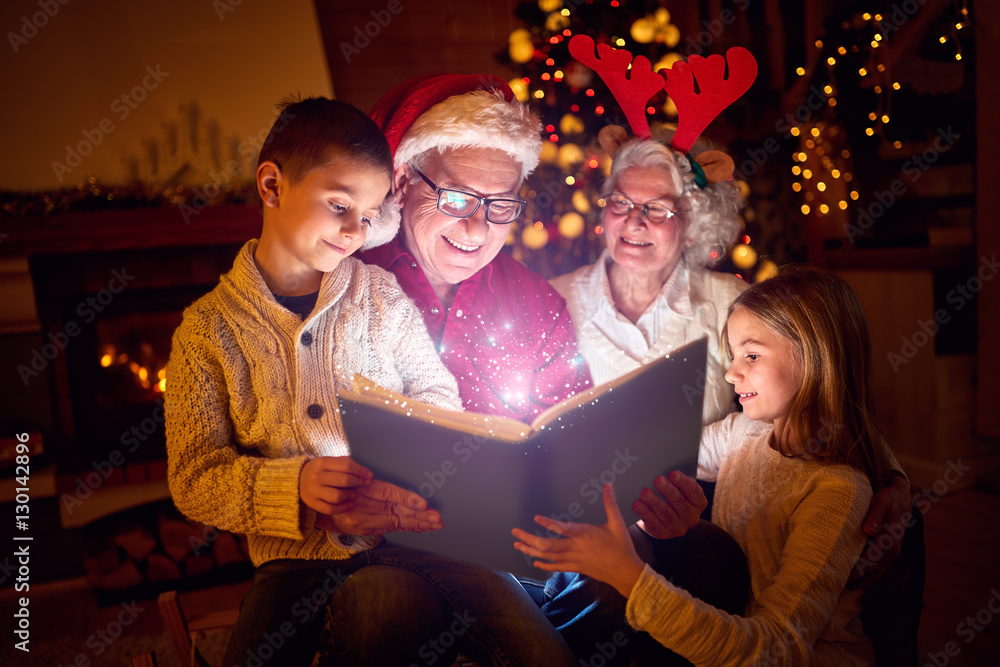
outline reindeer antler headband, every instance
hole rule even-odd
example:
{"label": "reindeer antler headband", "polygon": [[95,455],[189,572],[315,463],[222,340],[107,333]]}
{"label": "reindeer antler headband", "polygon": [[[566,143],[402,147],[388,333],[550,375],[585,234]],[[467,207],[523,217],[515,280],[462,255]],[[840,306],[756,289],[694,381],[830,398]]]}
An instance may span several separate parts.
{"label": "reindeer antler headband", "polygon": [[[700,187],[731,178],[735,165],[730,157],[720,151],[704,151],[696,162],[688,153],[702,131],[729,105],[745,93],[756,79],[757,63],[751,53],[742,47],[729,48],[725,58],[715,54],[707,58],[691,55],[687,62],[679,61],[670,68],[654,72],[648,59],[642,56],[634,57],[629,51],[615,49],[606,44],[596,45],[591,37],[577,34],[569,42],[569,51],[577,60],[595,70],[609,88],[621,107],[636,137],[647,138],[652,136],[646,115],[646,102],[663,88],[678,107],[678,127],[670,143],[671,147],[688,156]],[[601,130],[601,144],[612,154],[627,137],[626,133],[615,125]],[[725,77],[728,63],[729,77]]]}

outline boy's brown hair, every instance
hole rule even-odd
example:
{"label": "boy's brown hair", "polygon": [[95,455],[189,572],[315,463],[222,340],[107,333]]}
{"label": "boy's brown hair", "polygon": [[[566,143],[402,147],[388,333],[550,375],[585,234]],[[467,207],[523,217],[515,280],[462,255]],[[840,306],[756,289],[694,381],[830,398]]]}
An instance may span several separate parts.
{"label": "boy's brown hair", "polygon": [[381,167],[392,177],[392,154],[385,136],[370,118],[350,104],[322,97],[311,97],[304,99],[289,99],[279,104],[280,112],[261,148],[258,165],[266,161],[274,162],[291,183],[298,183],[313,170],[326,164],[337,154],[349,155],[377,168]]}

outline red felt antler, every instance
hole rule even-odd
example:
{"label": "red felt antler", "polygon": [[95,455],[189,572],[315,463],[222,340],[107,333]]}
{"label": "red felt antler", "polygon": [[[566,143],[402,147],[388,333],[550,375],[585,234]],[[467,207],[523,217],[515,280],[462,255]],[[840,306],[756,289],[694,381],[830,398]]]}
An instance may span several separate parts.
{"label": "red felt antler", "polygon": [[619,103],[635,135],[644,138],[651,136],[646,113],[646,102],[659,91],[665,87],[663,76],[653,71],[648,59],[642,56],[634,57],[629,51],[615,49],[606,44],[597,44],[595,56],[595,42],[591,37],[584,35],[576,35],[569,42],[569,51],[577,60],[595,70],[601,77]]}
{"label": "red felt antler", "polygon": [[[664,87],[678,109],[678,126],[670,145],[680,152],[687,153],[703,130],[729,105],[745,93],[754,82],[757,72],[757,63],[751,53],[741,46],[728,49],[725,60],[721,55],[713,55],[706,58],[695,55],[689,57],[688,62],[678,61],[667,72]],[[728,60],[729,78],[724,78]],[[695,79],[701,92],[695,92]]]}

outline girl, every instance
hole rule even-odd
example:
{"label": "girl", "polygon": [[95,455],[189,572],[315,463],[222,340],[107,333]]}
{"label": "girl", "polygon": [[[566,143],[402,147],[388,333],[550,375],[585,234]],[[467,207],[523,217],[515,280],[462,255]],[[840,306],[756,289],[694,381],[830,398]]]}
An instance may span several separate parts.
{"label": "girl", "polygon": [[785,267],[778,276],[747,288],[731,305],[723,335],[733,362],[725,377],[735,388],[744,410],[705,428],[699,460],[703,475],[718,478],[712,519],[734,537],[747,555],[752,590],[745,618],[727,614],[693,597],[654,572],[637,557],[610,485],[603,489],[608,522],[602,526],[560,523],[539,515],[535,521],[564,539],[547,540],[514,528],[517,549],[538,559],[534,564],[542,570],[579,572],[610,584],[628,599],[626,613],[629,623],[693,663],[714,665],[769,664],[874,665],[874,655],[859,620],[861,590],[844,590],[849,574],[866,541],[861,526],[874,488],[880,488],[892,467],[874,409],[869,385],[870,343],[866,319],[852,291],[840,278],[811,267]]}

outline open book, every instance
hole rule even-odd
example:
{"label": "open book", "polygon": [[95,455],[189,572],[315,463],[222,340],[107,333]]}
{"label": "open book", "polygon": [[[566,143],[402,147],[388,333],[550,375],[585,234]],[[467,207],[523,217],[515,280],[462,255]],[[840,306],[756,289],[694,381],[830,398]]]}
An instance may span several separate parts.
{"label": "open book", "polygon": [[639,519],[630,509],[643,487],[651,487],[655,476],[677,469],[694,476],[702,427],[702,405],[707,346],[704,337],[613,381],[575,395],[541,413],[531,425],[502,417],[451,411],[420,403],[356,376],[354,391],[338,394],[340,414],[353,459],[372,470],[376,477],[423,495],[443,516],[444,529],[426,533],[393,532],[386,536],[391,542],[432,551],[495,569],[540,579],[546,574],[531,566],[528,558],[513,548],[512,527],[542,534],[547,532],[532,520],[537,513],[559,520],[601,524],[606,520],[601,497],[602,484],[612,481],[626,522]]}

